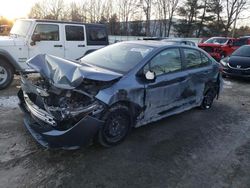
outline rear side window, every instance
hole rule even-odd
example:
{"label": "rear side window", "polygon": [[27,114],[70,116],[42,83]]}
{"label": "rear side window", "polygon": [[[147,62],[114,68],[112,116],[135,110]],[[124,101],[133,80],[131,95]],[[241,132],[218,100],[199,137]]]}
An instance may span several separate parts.
{"label": "rear side window", "polygon": [[88,42],[87,40],[88,45],[107,45],[108,43],[108,38],[107,34],[106,29],[105,27],[92,26],[88,26],[87,28]]}
{"label": "rear side window", "polygon": [[210,61],[208,57],[199,51],[198,50],[190,49],[183,49],[185,57],[186,63],[186,68],[191,68],[202,67],[207,65],[210,64]]}
{"label": "rear side window", "polygon": [[59,27],[58,25],[48,24],[38,24],[35,29],[34,34],[38,34],[40,35],[40,39],[43,41],[59,41]]}
{"label": "rear side window", "polygon": [[66,40],[69,41],[84,41],[84,28],[81,26],[74,26],[66,25],[65,28],[66,36]]}

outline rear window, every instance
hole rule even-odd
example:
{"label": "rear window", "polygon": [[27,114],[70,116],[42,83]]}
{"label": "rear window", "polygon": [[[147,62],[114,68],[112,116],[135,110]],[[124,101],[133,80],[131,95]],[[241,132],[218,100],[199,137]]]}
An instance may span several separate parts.
{"label": "rear window", "polygon": [[88,26],[87,29],[88,42],[87,40],[88,45],[107,45],[108,43],[108,39],[107,32],[105,27],[92,26]]}

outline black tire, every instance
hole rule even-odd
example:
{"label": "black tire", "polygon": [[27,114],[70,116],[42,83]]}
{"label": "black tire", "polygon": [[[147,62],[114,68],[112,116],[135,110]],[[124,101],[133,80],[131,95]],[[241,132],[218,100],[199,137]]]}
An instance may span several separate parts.
{"label": "black tire", "polygon": [[98,133],[98,143],[105,147],[111,147],[116,145],[122,142],[126,137],[130,131],[131,129],[131,122],[132,122],[128,107],[122,105],[119,105],[112,107],[104,114],[103,119],[105,123],[100,129]]}
{"label": "black tire", "polygon": [[214,100],[216,96],[216,94],[217,94],[215,89],[210,89],[205,93],[201,106],[200,105],[201,109],[210,109],[212,106]]}
{"label": "black tire", "polygon": [[14,75],[14,71],[12,67],[9,63],[2,59],[0,59],[0,90],[7,88],[7,87],[12,83]]}

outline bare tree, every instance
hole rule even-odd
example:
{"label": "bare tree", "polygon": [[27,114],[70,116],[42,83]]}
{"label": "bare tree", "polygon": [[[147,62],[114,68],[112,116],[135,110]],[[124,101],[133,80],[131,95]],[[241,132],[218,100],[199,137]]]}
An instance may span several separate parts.
{"label": "bare tree", "polygon": [[225,29],[225,35],[227,36],[229,34],[229,30],[233,23],[236,22],[237,19],[242,10],[245,8],[246,4],[246,0],[226,0],[226,14],[227,16],[225,20],[226,20]]}
{"label": "bare tree", "polygon": [[171,28],[173,21],[173,17],[178,7],[179,0],[169,0],[168,3],[168,7],[167,5],[168,9],[168,26],[167,37],[169,37]]}
{"label": "bare tree", "polygon": [[146,36],[150,36],[150,24],[151,14],[152,4],[152,0],[141,0],[141,2],[140,2],[142,6],[143,10],[145,14],[146,20]]}
{"label": "bare tree", "polygon": [[62,18],[63,17],[64,9],[64,1],[62,0],[43,0],[43,1],[36,3],[35,4],[31,9],[30,14],[29,12],[29,17],[31,18],[48,19],[52,19],[57,20]]}
{"label": "bare tree", "polygon": [[132,15],[136,14],[138,10],[137,11],[138,4],[138,0],[119,0],[119,5],[118,3],[119,8],[120,12],[119,10],[120,20],[124,22],[125,22],[125,26],[124,30],[126,33],[127,36],[129,32],[128,30],[129,28],[128,26],[128,22],[132,16]]}

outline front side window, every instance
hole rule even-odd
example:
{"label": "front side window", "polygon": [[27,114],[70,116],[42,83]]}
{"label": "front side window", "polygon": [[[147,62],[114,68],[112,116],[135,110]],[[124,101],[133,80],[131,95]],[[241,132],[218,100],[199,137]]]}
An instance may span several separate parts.
{"label": "front side window", "polygon": [[192,68],[201,67],[209,64],[210,61],[208,57],[201,53],[200,51],[192,49],[183,49],[186,62],[186,67],[188,68]]}
{"label": "front side window", "polygon": [[82,26],[73,26],[67,25],[66,27],[65,25],[66,39],[68,41],[84,41],[84,30]]}
{"label": "front side window", "polygon": [[43,41],[59,41],[59,27],[58,25],[48,24],[38,24],[35,29],[34,34],[39,34],[40,36],[40,40]]}
{"label": "front side window", "polygon": [[147,72],[147,68],[148,69],[156,74],[156,76],[158,76],[164,74],[181,70],[182,67],[181,58],[180,52],[178,48],[171,48],[173,49],[168,49],[161,52],[157,55],[150,61],[149,66],[147,66],[144,68],[144,72]]}

